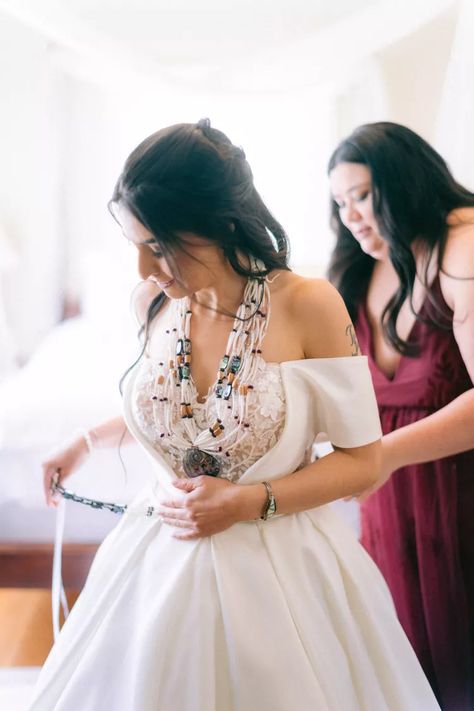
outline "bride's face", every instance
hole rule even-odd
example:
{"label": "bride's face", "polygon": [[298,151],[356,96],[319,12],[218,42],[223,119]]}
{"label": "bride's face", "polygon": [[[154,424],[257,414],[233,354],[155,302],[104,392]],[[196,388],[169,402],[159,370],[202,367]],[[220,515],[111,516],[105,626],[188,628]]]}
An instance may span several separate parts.
{"label": "bride's face", "polygon": [[205,287],[212,285],[216,268],[222,263],[222,256],[216,246],[203,238],[191,233],[181,233],[180,236],[185,243],[185,251],[177,250],[173,257],[180,275],[174,274],[171,266],[162,252],[152,233],[128,210],[119,204],[116,215],[125,237],[136,246],[138,253],[138,270],[141,277],[152,281],[171,298],[181,298],[194,293]]}

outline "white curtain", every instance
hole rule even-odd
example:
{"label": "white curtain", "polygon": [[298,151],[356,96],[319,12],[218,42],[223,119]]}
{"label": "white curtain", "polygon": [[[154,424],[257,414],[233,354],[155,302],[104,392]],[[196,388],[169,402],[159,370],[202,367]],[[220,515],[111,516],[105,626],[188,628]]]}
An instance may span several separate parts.
{"label": "white curtain", "polygon": [[16,369],[16,343],[10,326],[5,307],[4,290],[3,278],[6,273],[16,267],[18,263],[18,257],[5,231],[0,226],[0,382],[8,375]]}
{"label": "white curtain", "polygon": [[456,179],[470,189],[474,190],[474,43],[474,0],[462,0],[460,7],[458,20],[442,96],[436,130],[435,146],[447,161]]}

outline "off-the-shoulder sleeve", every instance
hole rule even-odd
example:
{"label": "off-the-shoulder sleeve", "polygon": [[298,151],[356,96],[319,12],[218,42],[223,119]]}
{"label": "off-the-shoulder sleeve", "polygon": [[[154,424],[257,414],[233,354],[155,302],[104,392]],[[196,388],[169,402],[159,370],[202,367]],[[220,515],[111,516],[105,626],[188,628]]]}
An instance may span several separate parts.
{"label": "off-the-shoulder sleeve", "polygon": [[381,437],[381,429],[376,400],[371,377],[366,356],[312,359],[287,362],[284,366],[293,373],[290,379],[299,381],[297,387],[301,397],[309,397],[312,419],[311,425],[315,436],[321,432],[325,432],[333,445],[345,448],[361,446],[377,440]]}

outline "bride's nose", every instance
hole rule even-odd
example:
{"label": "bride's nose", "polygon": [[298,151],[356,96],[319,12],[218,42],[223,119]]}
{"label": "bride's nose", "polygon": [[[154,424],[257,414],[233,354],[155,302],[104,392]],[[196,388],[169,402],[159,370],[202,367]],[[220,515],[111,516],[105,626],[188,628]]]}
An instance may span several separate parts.
{"label": "bride's nose", "polygon": [[161,271],[157,260],[149,249],[139,248],[138,253],[138,271],[141,278],[146,280],[152,275],[160,275]]}

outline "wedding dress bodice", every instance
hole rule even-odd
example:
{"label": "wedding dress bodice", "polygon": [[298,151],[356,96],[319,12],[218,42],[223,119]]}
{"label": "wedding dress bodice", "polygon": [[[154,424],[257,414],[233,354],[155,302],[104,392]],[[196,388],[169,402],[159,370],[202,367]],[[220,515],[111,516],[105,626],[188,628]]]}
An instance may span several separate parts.
{"label": "wedding dress bodice", "polygon": [[[283,428],[285,419],[285,398],[279,364],[266,362],[260,357],[253,391],[249,397],[248,422],[249,426],[243,439],[226,455],[225,450],[221,453],[222,461],[222,468],[220,476],[236,483],[243,473],[275,445]],[[145,357],[135,380],[132,396],[132,409],[135,420],[142,434],[148,441],[166,460],[176,475],[181,477],[185,476],[182,464],[183,450],[177,448],[165,437],[160,436],[160,423],[156,422],[152,399],[152,392],[157,373],[157,359]],[[200,431],[207,428],[215,417],[214,403],[215,395],[211,392],[203,403],[198,402],[196,394],[192,403],[195,420]]]}

